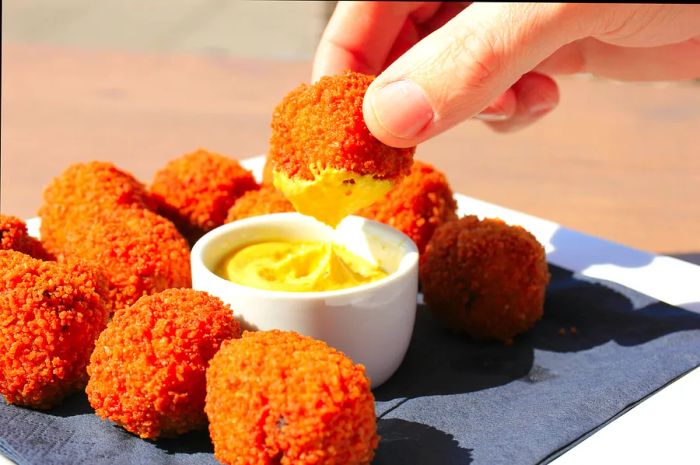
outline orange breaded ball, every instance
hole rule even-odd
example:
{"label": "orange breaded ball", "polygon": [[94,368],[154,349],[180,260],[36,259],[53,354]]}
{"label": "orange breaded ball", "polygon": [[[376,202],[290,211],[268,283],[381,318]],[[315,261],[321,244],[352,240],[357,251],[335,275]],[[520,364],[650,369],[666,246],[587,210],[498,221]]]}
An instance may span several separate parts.
{"label": "orange breaded ball", "polygon": [[86,367],[96,339],[107,323],[109,310],[104,283],[92,268],[77,263],[67,264],[38,260],[19,252],[4,250],[0,252],[0,391],[7,402],[39,409],[48,409],[60,403],[66,396],[82,389],[87,381]]}
{"label": "orange breaded ball", "polygon": [[25,222],[16,217],[0,214],[0,250],[15,250],[29,255],[34,258],[44,260],[53,260],[55,257],[47,251],[39,240],[33,237],[29,236]]}
{"label": "orange breaded ball", "polygon": [[323,342],[291,332],[274,331],[246,332],[241,339],[225,342],[212,360],[207,371],[207,393],[205,409],[210,423],[209,429],[216,458],[225,464],[340,465],[370,464],[378,443],[373,396],[363,366],[355,364],[346,356]]}
{"label": "orange breaded ball", "polygon": [[511,226],[498,219],[479,220],[476,216],[466,216],[458,220],[446,223],[437,228],[421,258],[419,270],[425,302],[435,315],[449,327],[479,339],[495,339],[510,343],[513,337],[530,329],[542,316],[546,287],[549,281],[549,274],[544,249],[531,233],[518,226]]}
{"label": "orange breaded ball", "polygon": [[247,191],[241,198],[239,198],[229,211],[225,222],[229,223],[233,221],[249,217],[275,213],[294,212],[295,210],[293,206],[280,191],[271,186],[264,186],[258,190]]}
{"label": "orange breaded ball", "polygon": [[111,298],[115,309],[133,304],[142,296],[156,293],[169,288],[191,287],[191,275],[189,249],[188,244],[171,222],[148,210],[117,208],[76,222],[73,227],[75,232],[69,235],[60,249],[59,259],[80,259],[102,270],[109,282]]}
{"label": "orange breaded ball", "polygon": [[457,205],[450,187],[444,174],[436,169],[430,164],[416,160],[412,165],[409,175],[398,185],[387,194],[385,198],[359,211],[358,215],[384,223],[397,228],[413,240],[422,254],[436,228],[442,224],[457,219]]}
{"label": "orange breaded ball", "polygon": [[274,171],[284,171],[288,177],[311,180],[315,177],[309,167],[314,164],[318,169],[331,168],[350,171],[362,175],[369,175],[382,180],[399,180],[408,174],[416,148],[393,148],[382,143],[370,133],[364,121],[362,110],[363,95],[375,76],[349,71],[343,75],[322,77],[318,82],[312,85],[303,84],[288,94],[274,111],[272,121],[272,134],[269,146],[269,155]]}
{"label": "orange breaded ball", "polygon": [[80,163],[69,166],[62,174],[54,178],[43,192],[44,202],[39,211],[42,221],[40,230],[42,241],[50,251],[61,247],[67,236],[73,232],[75,223],[100,212],[121,208],[154,209],[155,203],[148,193],[144,185],[130,174],[119,169],[110,163],[94,161],[87,163]]}
{"label": "orange breaded ball", "polygon": [[99,416],[114,422],[142,438],[170,437],[205,427],[207,421],[204,411],[205,393],[205,372],[210,360],[218,350],[223,340],[240,337],[240,328],[229,306],[207,293],[188,289],[170,289],[157,294],[144,297],[131,306],[118,310],[97,341],[88,368],[90,378],[86,390],[89,402]]}
{"label": "orange breaded ball", "polygon": [[201,149],[171,161],[162,169],[157,172],[151,187],[151,193],[159,204],[158,212],[170,219],[188,238],[192,238],[223,224],[229,209],[245,192],[259,187],[251,172],[242,167],[235,159]]}

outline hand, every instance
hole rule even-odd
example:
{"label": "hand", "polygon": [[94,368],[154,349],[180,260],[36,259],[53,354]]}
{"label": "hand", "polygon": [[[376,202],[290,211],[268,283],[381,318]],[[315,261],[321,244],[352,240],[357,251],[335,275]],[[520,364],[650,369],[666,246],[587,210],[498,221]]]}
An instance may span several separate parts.
{"label": "hand", "polygon": [[314,81],[325,74],[337,74],[349,69],[370,74],[379,74],[368,90],[364,100],[364,118],[371,132],[386,144],[401,148],[416,145],[471,117],[482,119],[497,131],[514,130],[537,120],[556,106],[560,97],[556,84],[549,75],[585,72],[620,80],[680,80],[700,77],[700,5],[577,4],[378,2],[339,2],[317,49],[313,71]]}

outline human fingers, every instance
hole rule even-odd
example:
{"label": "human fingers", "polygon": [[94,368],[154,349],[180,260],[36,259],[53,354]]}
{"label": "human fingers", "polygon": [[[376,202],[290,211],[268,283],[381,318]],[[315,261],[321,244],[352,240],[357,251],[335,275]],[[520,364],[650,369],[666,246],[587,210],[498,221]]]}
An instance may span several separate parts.
{"label": "human fingers", "polygon": [[691,79],[700,77],[700,39],[692,39],[677,43],[653,47],[624,47],[609,44],[593,38],[587,38],[568,44],[546,59],[535,68],[538,71],[550,74],[567,74],[587,72],[603,77],[622,80],[678,80]]}
{"label": "human fingers", "polygon": [[385,68],[406,52],[419,41],[429,34],[443,26],[455,16],[472,3],[470,2],[441,2],[441,5],[433,12],[434,8],[423,7],[414,13],[410,14],[398,36],[381,70]]}
{"label": "human fingers", "polygon": [[372,83],[365,96],[363,109],[365,120],[371,132],[386,144],[398,147],[408,147],[419,143],[480,112],[525,74],[566,43],[587,35],[587,29],[581,27],[582,19],[570,5],[542,4],[497,4],[477,3],[471,5],[442,27],[422,40],[392,64]]}
{"label": "human fingers", "polygon": [[408,2],[341,2],[337,6],[323,33],[315,54],[312,75],[314,81],[325,75],[331,75],[341,73],[349,69],[368,74],[377,74],[382,70],[392,49],[406,26],[407,20],[423,21],[440,8],[440,3]]}
{"label": "human fingers", "polygon": [[548,76],[532,72],[522,76],[509,90],[513,95],[514,109],[508,117],[500,118],[495,118],[483,112],[474,117],[484,121],[493,129],[498,132],[511,132],[527,126],[540,119],[551,111],[559,104],[559,93],[558,88],[554,80]]}

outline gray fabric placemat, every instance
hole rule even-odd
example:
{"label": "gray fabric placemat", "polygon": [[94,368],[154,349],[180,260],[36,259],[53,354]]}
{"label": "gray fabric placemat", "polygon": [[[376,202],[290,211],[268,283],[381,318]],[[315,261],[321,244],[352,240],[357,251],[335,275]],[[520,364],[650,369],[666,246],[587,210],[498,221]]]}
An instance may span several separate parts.
{"label": "gray fabric placemat", "polygon": [[[631,405],[687,371],[700,365],[700,315],[658,302],[615,284],[584,278],[552,266],[544,317],[529,334],[519,337],[511,347],[496,343],[477,343],[443,329],[424,307],[419,308],[412,342],[401,368],[387,383],[375,391],[378,428],[382,437],[374,464],[466,464],[533,463],[547,461]],[[0,405],[0,451],[20,465],[39,464],[216,464],[206,431],[189,434],[176,439],[144,441],[95,416],[82,393],[46,414],[9,405]]]}

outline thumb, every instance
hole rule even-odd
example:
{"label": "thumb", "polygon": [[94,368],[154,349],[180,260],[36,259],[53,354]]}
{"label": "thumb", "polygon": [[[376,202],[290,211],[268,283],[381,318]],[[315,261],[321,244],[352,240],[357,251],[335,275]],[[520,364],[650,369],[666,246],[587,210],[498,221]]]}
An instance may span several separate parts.
{"label": "thumb", "polygon": [[410,147],[438,134],[481,111],[525,74],[564,44],[590,34],[590,31],[583,31],[587,17],[594,17],[587,11],[580,11],[583,5],[561,4],[507,4],[475,3],[410,49],[375,79],[366,92],[363,107],[365,121],[372,134],[387,145],[398,147]]}

